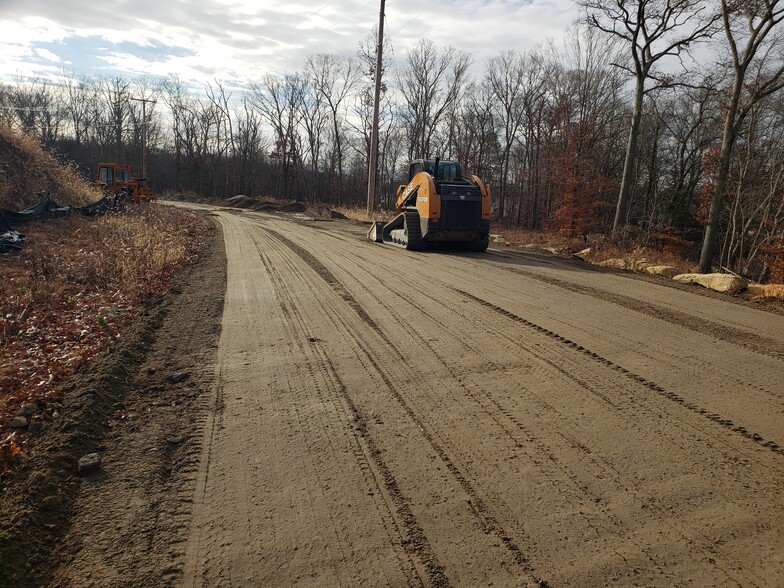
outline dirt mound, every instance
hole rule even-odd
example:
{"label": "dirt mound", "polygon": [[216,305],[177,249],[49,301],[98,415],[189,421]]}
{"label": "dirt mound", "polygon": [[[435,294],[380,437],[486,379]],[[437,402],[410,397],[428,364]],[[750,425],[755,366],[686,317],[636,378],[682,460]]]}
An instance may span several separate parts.
{"label": "dirt mound", "polygon": [[325,220],[330,219],[338,219],[345,220],[349,218],[342,213],[338,211],[332,209],[327,206],[320,205],[322,206],[317,205],[317,206],[308,208],[308,212],[317,218]]}
{"label": "dirt mound", "polygon": [[255,211],[275,211],[279,210],[279,205],[273,203],[267,202],[259,202],[251,208]]}
{"label": "dirt mound", "polygon": [[162,199],[171,201],[182,202],[188,202],[212,204],[219,204],[218,199],[197,195],[199,194],[184,192],[177,192],[175,193],[165,193],[162,197]]}
{"label": "dirt mound", "polygon": [[249,209],[261,202],[257,200],[244,195],[236,195],[225,200],[225,205],[232,207]]}
{"label": "dirt mound", "polygon": [[294,202],[281,207],[277,210],[280,212],[285,212],[294,213],[305,212],[306,208],[304,204],[300,202]]}
{"label": "dirt mound", "polygon": [[41,201],[40,192],[47,192],[60,206],[81,205],[97,201],[101,196],[100,192],[92,186],[72,167],[57,160],[54,156],[43,149],[36,139],[12,130],[5,126],[0,126],[0,208],[20,210]]}
{"label": "dirt mound", "polygon": [[306,208],[305,205],[299,202],[294,202],[283,204],[261,200],[243,195],[238,195],[228,198],[224,201],[225,205],[230,207],[256,211],[277,212],[292,213],[305,212]]}

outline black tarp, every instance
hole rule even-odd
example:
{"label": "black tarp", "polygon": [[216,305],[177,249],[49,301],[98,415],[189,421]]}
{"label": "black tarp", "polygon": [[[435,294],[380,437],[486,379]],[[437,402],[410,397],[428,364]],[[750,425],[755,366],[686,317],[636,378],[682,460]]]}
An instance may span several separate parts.
{"label": "black tarp", "polygon": [[80,207],[61,207],[46,194],[42,193],[42,199],[36,204],[21,211],[14,211],[7,209],[0,209],[0,252],[4,253],[22,248],[25,237],[13,228],[14,226],[35,220],[66,217],[73,209],[84,216],[93,217],[98,216],[110,210],[116,209],[122,206],[126,199],[125,192],[107,195],[92,204]]}
{"label": "black tarp", "polygon": [[24,236],[12,228],[4,213],[0,210],[0,252],[6,252],[21,249],[24,240]]}
{"label": "black tarp", "polygon": [[18,212],[7,209],[0,209],[0,211],[10,225],[14,226],[34,220],[67,216],[70,212],[70,207],[61,207],[46,194],[42,194],[42,199],[36,204]]}
{"label": "black tarp", "polygon": [[84,216],[94,217],[104,213],[104,212],[118,208],[125,202],[125,192],[121,192],[116,194],[109,194],[105,196],[100,200],[92,204],[80,207],[74,207],[74,209]]}

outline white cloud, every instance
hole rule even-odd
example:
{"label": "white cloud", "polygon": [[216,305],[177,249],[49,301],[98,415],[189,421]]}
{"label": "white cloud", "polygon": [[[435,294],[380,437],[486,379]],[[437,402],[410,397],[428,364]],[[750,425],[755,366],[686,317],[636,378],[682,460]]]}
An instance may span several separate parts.
{"label": "white cloud", "polygon": [[[0,65],[0,76],[7,76],[21,66],[33,73],[41,66],[69,62],[76,72],[90,73],[110,68],[117,73],[165,75],[173,72],[193,81],[206,81],[217,77],[256,80],[268,72],[284,73],[301,69],[307,55],[315,53],[356,54],[357,47],[378,22],[379,0],[323,0],[293,3],[277,0],[194,0],[188,3],[147,0],[107,0],[98,4],[88,0],[4,0],[0,10],[0,50],[6,58]],[[419,0],[387,0],[386,33],[393,45],[397,67],[404,66],[406,52],[423,38],[469,51],[479,63],[503,49],[527,50],[549,37],[558,37],[578,14],[573,0],[449,0],[424,4]]]}
{"label": "white cloud", "polygon": [[42,48],[36,48],[34,51],[35,54],[42,59],[52,62],[60,62],[62,61],[60,57],[52,52],[46,49]]}

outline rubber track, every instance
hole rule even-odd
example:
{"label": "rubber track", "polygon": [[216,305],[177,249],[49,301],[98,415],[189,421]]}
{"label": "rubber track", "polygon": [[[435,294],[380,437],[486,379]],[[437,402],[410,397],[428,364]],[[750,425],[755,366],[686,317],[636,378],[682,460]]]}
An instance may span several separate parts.
{"label": "rubber track", "polygon": [[417,211],[404,211],[405,219],[405,224],[407,239],[406,248],[407,250],[416,251],[422,249],[421,231],[420,218]]}

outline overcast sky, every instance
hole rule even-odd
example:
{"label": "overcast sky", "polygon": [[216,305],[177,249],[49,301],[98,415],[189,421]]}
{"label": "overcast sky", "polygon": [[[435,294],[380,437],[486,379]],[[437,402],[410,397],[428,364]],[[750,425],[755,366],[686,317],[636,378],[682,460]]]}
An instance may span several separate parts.
{"label": "overcast sky", "polygon": [[[378,22],[379,0],[304,0],[291,2],[277,0],[0,0],[0,78],[8,81],[17,76],[56,75],[63,68],[82,74],[121,75],[129,77],[145,74],[164,76],[175,73],[188,82],[204,82],[218,79],[242,85],[270,72],[284,73],[300,70],[307,55],[318,53],[355,55],[359,44]],[[579,14],[573,0],[441,0],[429,3],[418,0],[387,0],[385,33],[391,40],[397,66],[403,67],[407,50],[425,37],[440,45],[450,45],[471,52],[479,62],[503,49],[529,49],[549,37],[558,40]]]}

